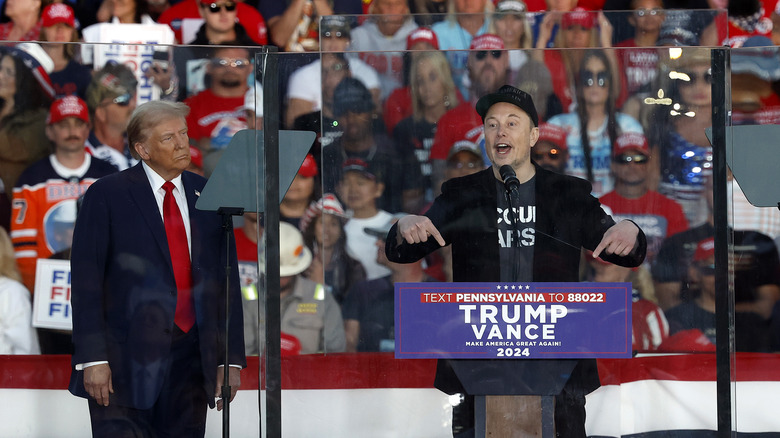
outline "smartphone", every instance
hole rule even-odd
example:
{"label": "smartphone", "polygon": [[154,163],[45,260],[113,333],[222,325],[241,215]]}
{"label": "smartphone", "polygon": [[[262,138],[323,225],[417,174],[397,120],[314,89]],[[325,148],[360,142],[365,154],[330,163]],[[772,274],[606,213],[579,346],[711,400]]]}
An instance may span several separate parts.
{"label": "smartphone", "polygon": [[169,65],[169,55],[167,51],[154,51],[153,55],[152,66],[156,72],[162,71],[163,72],[167,72]]}
{"label": "smartphone", "polygon": [[152,64],[152,68],[157,72],[167,72],[169,67],[169,62],[167,61],[154,60]]}

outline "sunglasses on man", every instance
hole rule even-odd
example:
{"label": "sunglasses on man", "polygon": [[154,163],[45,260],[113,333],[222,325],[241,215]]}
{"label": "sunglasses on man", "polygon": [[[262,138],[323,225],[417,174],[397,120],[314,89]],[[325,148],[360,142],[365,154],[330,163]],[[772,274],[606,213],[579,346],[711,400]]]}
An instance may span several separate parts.
{"label": "sunglasses on man", "polygon": [[643,154],[622,154],[615,157],[614,160],[617,164],[630,164],[628,163],[645,164],[649,159],[649,157]]}
{"label": "sunglasses on man", "polygon": [[502,52],[497,50],[493,50],[495,51],[479,51],[475,52],[475,58],[480,61],[484,59],[490,54],[494,59],[498,59],[502,56]]}
{"label": "sunglasses on man", "polygon": [[236,3],[232,2],[228,2],[221,4],[215,2],[213,3],[203,5],[208,8],[211,13],[217,13],[224,8],[228,12],[232,12],[236,10]]}
{"label": "sunglasses on man", "polygon": [[697,264],[696,267],[702,275],[708,276],[715,275],[715,265],[713,264]]}
{"label": "sunglasses on man", "polygon": [[634,11],[634,15],[638,17],[653,16],[654,16],[658,15],[662,13],[662,9],[658,8],[654,8],[650,9],[646,8],[641,8]]}
{"label": "sunglasses on man", "polygon": [[340,30],[325,30],[321,35],[325,38],[348,38],[347,33]]}
{"label": "sunglasses on man", "polygon": [[455,161],[448,161],[447,164],[448,169],[454,170],[469,169],[471,170],[478,169],[480,165],[480,163],[476,161],[469,161],[465,162]]}
{"label": "sunglasses on man", "polygon": [[101,103],[101,106],[108,105],[112,103],[124,107],[129,106],[131,102],[133,97],[133,93],[124,93],[124,94],[117,96],[109,101]]}
{"label": "sunglasses on man", "polygon": [[535,161],[539,161],[546,157],[547,159],[555,161],[559,160],[563,156],[558,149],[553,148],[549,151],[545,153],[532,153],[532,157]]}
{"label": "sunglasses on man", "polygon": [[244,68],[249,67],[251,63],[248,59],[244,58],[215,58],[210,62],[216,67],[225,67]]}

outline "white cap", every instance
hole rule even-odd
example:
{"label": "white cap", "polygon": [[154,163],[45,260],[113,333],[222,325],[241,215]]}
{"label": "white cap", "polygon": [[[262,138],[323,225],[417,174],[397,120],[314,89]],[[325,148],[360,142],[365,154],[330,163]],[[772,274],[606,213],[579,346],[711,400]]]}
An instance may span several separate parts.
{"label": "white cap", "polygon": [[244,106],[241,108],[250,110],[255,111],[257,117],[263,117],[263,91],[262,86],[259,82],[255,82],[255,86],[251,88],[246,92],[244,100]]}

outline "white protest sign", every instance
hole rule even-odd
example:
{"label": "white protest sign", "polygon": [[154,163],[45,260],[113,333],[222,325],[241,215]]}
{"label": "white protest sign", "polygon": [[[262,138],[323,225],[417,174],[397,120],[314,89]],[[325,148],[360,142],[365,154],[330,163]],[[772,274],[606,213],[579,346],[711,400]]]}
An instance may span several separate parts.
{"label": "white protest sign", "polygon": [[[138,81],[137,92],[137,105],[159,99],[161,90],[153,85],[152,80],[143,75],[151,66],[156,45],[170,45],[175,42],[173,32],[167,25],[157,24],[127,24],[99,23],[83,29],[84,42],[93,43],[109,43],[107,44],[82,44],[82,58],[86,64],[91,62],[96,71],[110,61],[116,62],[127,66],[133,71]],[[158,46],[156,50],[168,50]]]}
{"label": "white protest sign", "polygon": [[32,326],[36,327],[72,330],[72,310],[70,302],[71,288],[71,275],[70,262],[65,260],[39,259],[37,262],[33,304]]}

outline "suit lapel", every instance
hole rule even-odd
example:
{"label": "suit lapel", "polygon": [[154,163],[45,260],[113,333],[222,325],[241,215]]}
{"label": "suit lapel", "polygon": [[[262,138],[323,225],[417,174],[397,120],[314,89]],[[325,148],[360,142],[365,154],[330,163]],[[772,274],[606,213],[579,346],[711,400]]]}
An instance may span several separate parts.
{"label": "suit lapel", "polygon": [[187,201],[190,221],[191,240],[192,244],[190,249],[193,272],[195,272],[195,268],[200,258],[200,246],[193,243],[201,241],[200,232],[199,219],[201,212],[194,207],[201,193],[194,188],[195,184],[193,179],[189,173],[185,172],[182,175],[182,183]]}
{"label": "suit lapel", "polygon": [[148,179],[142,167],[141,162],[135,166],[127,170],[129,179],[131,183],[129,187],[132,196],[138,205],[140,214],[146,223],[155,239],[158,247],[166,257],[170,264],[170,254],[164,226],[156,200]]}

